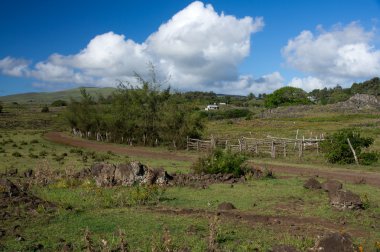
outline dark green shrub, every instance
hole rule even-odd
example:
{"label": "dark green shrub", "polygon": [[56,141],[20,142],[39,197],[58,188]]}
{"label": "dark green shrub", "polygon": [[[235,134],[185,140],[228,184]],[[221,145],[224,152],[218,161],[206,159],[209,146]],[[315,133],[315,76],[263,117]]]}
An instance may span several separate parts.
{"label": "dark green shrub", "polygon": [[51,103],[52,108],[53,107],[56,107],[67,106],[68,104],[66,101],[62,100],[57,100]]}
{"label": "dark green shrub", "polygon": [[46,105],[44,105],[41,110],[42,113],[48,113],[49,111],[49,107]]}
{"label": "dark green shrub", "polygon": [[29,157],[33,159],[37,159],[39,156],[32,153],[29,153]]}
{"label": "dark green shrub", "polygon": [[13,152],[12,155],[12,156],[17,157],[22,157],[22,154],[16,151],[17,152]]}
{"label": "dark green shrub", "polygon": [[354,156],[349,146],[347,139],[349,139],[355,152],[358,157],[362,157],[362,160],[368,160],[363,162],[365,165],[370,159],[375,160],[372,154],[368,155],[361,152],[363,148],[367,148],[373,143],[374,139],[369,137],[364,137],[360,136],[360,132],[355,129],[343,129],[333,134],[328,136],[321,144],[321,149],[325,154],[326,159],[331,163],[346,164],[354,163],[355,161]]}
{"label": "dark green shrub", "polygon": [[26,145],[29,144],[25,141],[22,141],[21,140],[20,145]]}
{"label": "dark green shrub", "polygon": [[365,165],[370,165],[377,162],[379,157],[379,153],[373,152],[365,152],[367,153],[362,153],[358,156],[358,160],[360,164]]}
{"label": "dark green shrub", "polygon": [[233,153],[229,151],[225,151],[218,149],[211,152],[205,157],[201,157],[192,165],[192,169],[197,173],[201,173],[214,174],[221,173],[225,174],[230,173],[234,174],[234,176],[240,176],[244,174],[246,169],[244,163],[247,159],[247,157],[238,153]]}
{"label": "dark green shrub", "polygon": [[35,144],[40,142],[36,139],[32,139],[30,142],[30,144]]}
{"label": "dark green shrub", "polygon": [[203,118],[207,118],[210,120],[214,120],[231,119],[238,118],[247,117],[251,116],[252,112],[250,110],[246,109],[228,109],[228,110],[208,111],[200,111],[200,117]]}
{"label": "dark green shrub", "polygon": [[44,157],[46,157],[48,154],[48,152],[46,151],[40,151],[39,156]]}

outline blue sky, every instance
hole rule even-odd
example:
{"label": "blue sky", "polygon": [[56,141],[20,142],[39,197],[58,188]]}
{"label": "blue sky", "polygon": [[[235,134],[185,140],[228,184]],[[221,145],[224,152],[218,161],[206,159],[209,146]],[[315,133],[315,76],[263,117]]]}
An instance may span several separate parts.
{"label": "blue sky", "polygon": [[285,85],[300,87],[308,91],[314,88],[331,87],[336,85],[349,86],[354,82],[368,79],[380,75],[380,38],[379,34],[380,0],[347,1],[335,0],[303,1],[299,0],[287,1],[212,1],[202,2],[171,0],[143,1],[70,1],[28,1],[14,0],[0,2],[0,87],[0,95],[37,91],[50,91],[82,86],[115,86],[118,80],[133,81],[133,73],[136,72],[149,79],[148,62],[153,63],[162,79],[168,79],[171,86],[179,91],[200,90],[239,94],[270,92]]}

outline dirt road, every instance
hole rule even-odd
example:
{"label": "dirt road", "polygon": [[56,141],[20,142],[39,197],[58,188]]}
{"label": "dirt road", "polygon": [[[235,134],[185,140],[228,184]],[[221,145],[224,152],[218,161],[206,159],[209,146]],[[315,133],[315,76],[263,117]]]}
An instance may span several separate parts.
{"label": "dirt road", "polygon": [[168,151],[157,151],[142,147],[133,147],[124,145],[120,145],[108,143],[98,142],[80,138],[70,136],[64,133],[60,132],[49,132],[44,135],[44,138],[50,141],[57,143],[71,146],[76,147],[86,148],[97,151],[111,151],[118,154],[122,154],[130,156],[143,157],[157,159],[164,159],[180,161],[194,161],[196,157],[189,155],[181,154]]}
{"label": "dirt road", "polygon": [[[142,157],[157,159],[164,159],[180,161],[187,161],[192,162],[196,159],[196,155],[188,155],[184,153],[165,151],[155,151],[148,148],[140,147],[131,147],[127,146],[93,141],[79,138],[75,138],[61,132],[49,132],[44,135],[44,138],[50,141],[75,147],[88,148],[97,151],[111,151],[118,154],[122,154],[131,156]],[[323,178],[335,179],[352,183],[365,183],[373,186],[380,187],[380,172],[371,172],[357,171],[345,169],[336,169],[332,170],[296,167],[277,165],[266,165],[267,168],[279,173],[291,174],[308,177],[312,176],[316,176]]]}

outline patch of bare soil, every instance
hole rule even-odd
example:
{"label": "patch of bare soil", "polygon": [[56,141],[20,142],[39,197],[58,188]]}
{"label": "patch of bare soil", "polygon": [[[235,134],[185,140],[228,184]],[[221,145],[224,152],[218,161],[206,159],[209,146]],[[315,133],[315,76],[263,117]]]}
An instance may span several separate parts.
{"label": "patch of bare soil", "polygon": [[164,214],[182,216],[190,216],[208,218],[218,215],[221,220],[225,220],[233,222],[237,224],[243,224],[252,227],[260,225],[263,225],[277,232],[288,232],[297,235],[310,235],[312,236],[321,235],[327,232],[339,232],[343,230],[355,237],[365,237],[369,235],[366,231],[359,229],[354,229],[349,227],[344,223],[336,223],[330,220],[314,217],[306,217],[290,215],[283,215],[279,216],[255,214],[249,211],[230,210],[226,211],[221,210],[215,211],[199,209],[185,208],[177,208],[159,207],[149,207],[145,209],[148,211]]}
{"label": "patch of bare soil", "polygon": [[301,176],[310,177],[317,176],[322,178],[331,179],[336,179],[344,182],[357,183],[357,184],[361,183],[368,184],[373,186],[380,187],[380,173],[359,171],[347,170],[330,170],[310,168],[304,168],[287,166],[277,165],[266,165],[267,169],[280,173],[292,174]]}
{"label": "patch of bare soil", "polygon": [[44,135],[44,138],[48,140],[56,143],[63,144],[75,147],[88,148],[97,151],[111,151],[118,154],[122,154],[132,156],[151,158],[164,159],[180,161],[192,161],[196,158],[186,155],[175,153],[168,151],[152,151],[146,148],[140,147],[135,147],[99,142],[68,136],[67,134],[60,132],[49,132]]}

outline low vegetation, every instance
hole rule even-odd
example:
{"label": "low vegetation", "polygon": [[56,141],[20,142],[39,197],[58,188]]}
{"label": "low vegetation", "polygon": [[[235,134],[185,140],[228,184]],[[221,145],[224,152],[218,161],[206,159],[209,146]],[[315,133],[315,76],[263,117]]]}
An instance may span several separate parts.
{"label": "low vegetation", "polygon": [[342,129],[332,134],[327,136],[324,142],[321,143],[322,150],[325,154],[325,156],[330,163],[350,164],[355,162],[355,157],[350,145],[351,144],[354,151],[357,156],[358,160],[361,164],[368,165],[377,162],[379,154],[375,152],[362,152],[362,148],[367,148],[374,143],[374,139],[370,137],[362,137],[360,131],[353,129]]}
{"label": "low vegetation", "polygon": [[200,158],[193,164],[192,168],[196,173],[217,174],[219,173],[224,174],[232,174],[235,176],[239,176],[244,175],[245,171],[246,171],[246,167],[244,163],[247,159],[247,157],[238,153],[233,153],[229,151],[224,151],[220,149],[215,149],[205,156]]}

